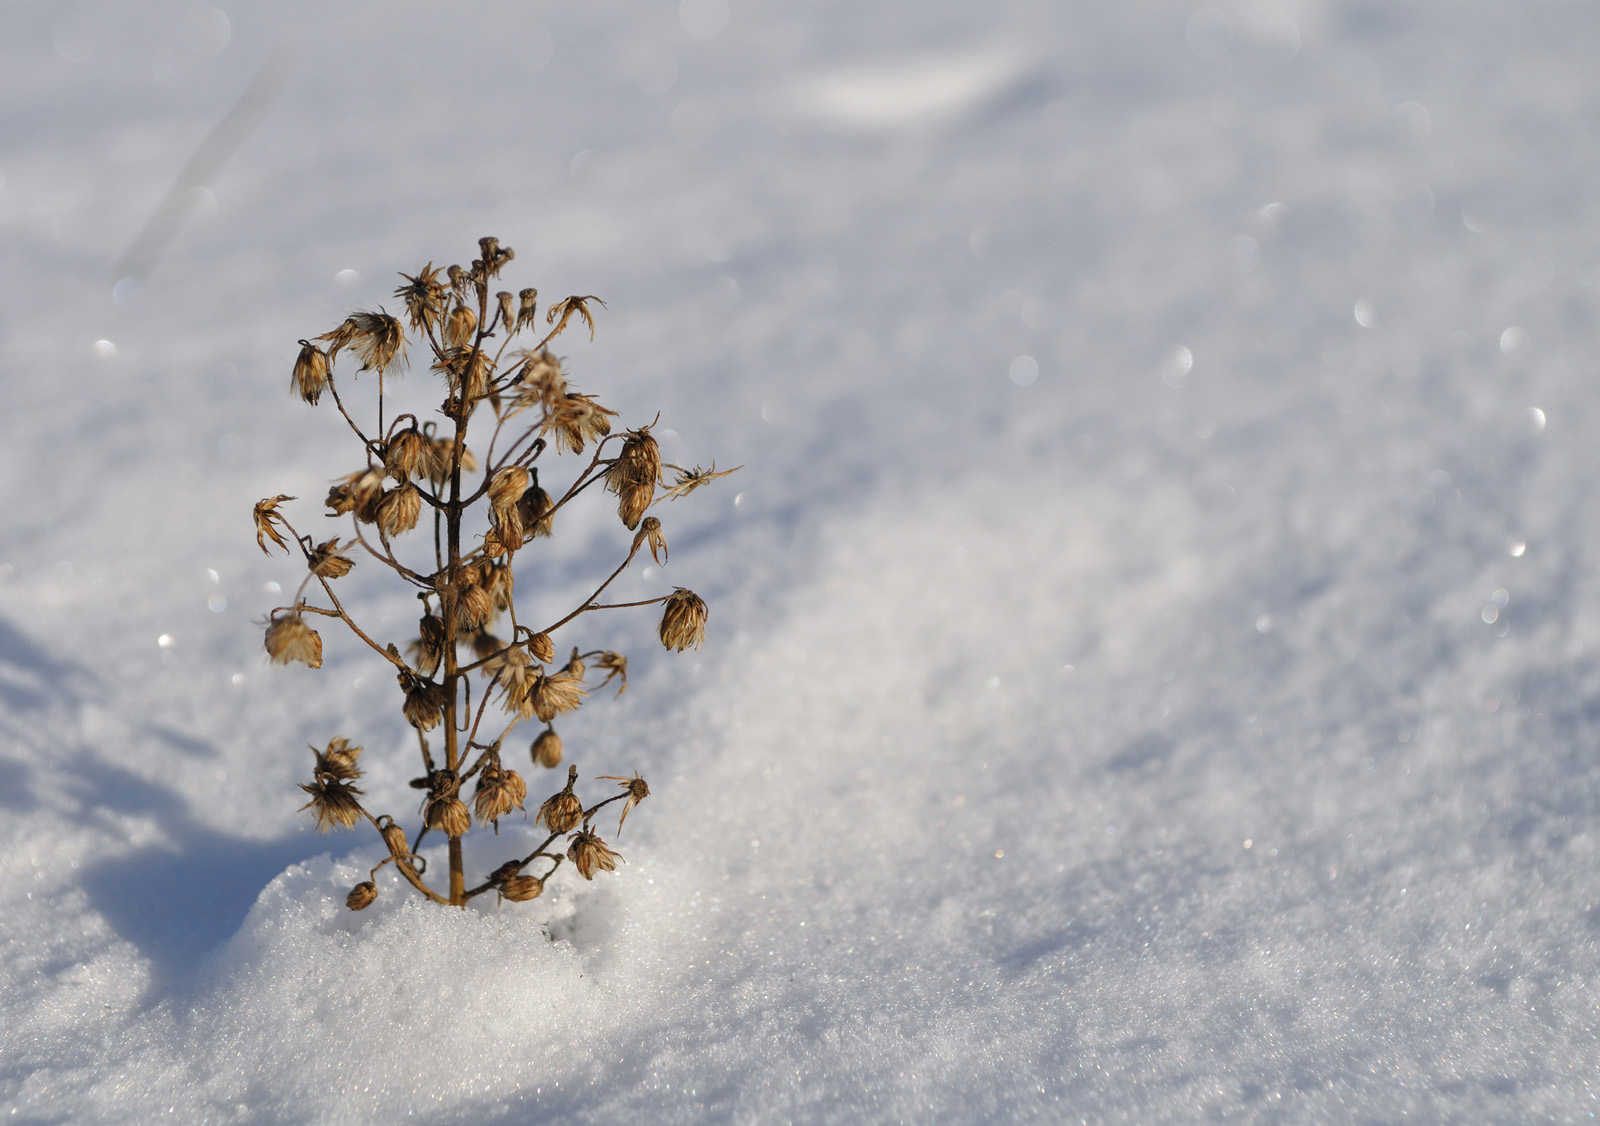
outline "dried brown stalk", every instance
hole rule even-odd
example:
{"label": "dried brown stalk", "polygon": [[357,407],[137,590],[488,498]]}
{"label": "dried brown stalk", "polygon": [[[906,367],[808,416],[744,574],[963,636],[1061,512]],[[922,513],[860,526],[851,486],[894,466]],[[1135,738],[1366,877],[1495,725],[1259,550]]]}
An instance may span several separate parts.
{"label": "dried brown stalk", "polygon": [[[671,651],[699,646],[705,633],[707,605],[688,589],[637,602],[603,603],[598,599],[644,548],[659,566],[668,560],[660,519],[646,513],[662,499],[677,499],[730,472],[664,465],[651,424],[614,435],[613,412],[573,388],[548,345],[576,319],[594,336],[596,297],[568,297],[547,309],[548,333],[517,352],[507,348],[519,334],[537,335],[537,290],[490,291],[514,252],[486,237],[470,266],[424,267],[394,291],[405,307],[405,322],[385,312],[356,312],[330,331],[300,343],[290,389],[313,407],[327,394],[362,447],[366,465],[332,484],[326,502],[329,515],[350,520],[350,537],[317,541],[296,531],[283,511],[286,494],[263,499],[253,509],[258,545],[302,553],[308,570],[291,604],[271,610],[264,643],[273,662],[322,666],[324,641],[307,619],[336,618],[397,673],[403,716],[416,729],[423,773],[412,785],[424,791],[420,829],[410,838],[391,814],[372,811],[358,786],[360,749],[340,735],[317,751],[311,782],[302,785],[319,831],[371,823],[388,854],[346,897],[351,910],[363,910],[379,896],[375,873],[391,862],[406,881],[434,902],[459,906],[491,890],[512,903],[534,899],[566,860],[587,880],[622,861],[593,828],[598,811],[624,800],[618,827],[650,791],[642,776],[606,776],[623,790],[586,808],[576,794],[577,766],[570,766],[565,787],[538,804],[535,818],[549,833],[533,852],[509,859],[469,889],[460,839],[474,828],[498,833],[501,819],[527,812],[528,783],[501,759],[506,740],[524,722],[540,724],[528,750],[534,770],[561,764],[565,747],[552,722],[587,701],[589,665],[621,694],[627,684],[627,657],[611,650],[573,651],[565,664],[557,667],[555,634],[588,612],[662,603],[658,638]],[[632,536],[622,561],[579,606],[539,631],[519,622],[515,602],[518,554],[554,532],[559,511],[597,482],[616,497],[618,517]],[[417,590],[423,605],[415,639],[382,644],[356,623],[330,584],[375,561]],[[429,368],[447,395],[435,421],[404,414],[385,423],[385,373],[397,373],[406,363],[410,347],[432,358]],[[593,447],[586,465],[554,496],[540,485],[540,459],[547,454],[583,454]],[[338,370],[342,356],[351,379],[370,371],[376,421],[370,432],[359,426]],[[448,888],[432,888],[416,850],[430,831],[448,838]],[[468,445],[468,428],[486,403],[494,421],[480,458]],[[482,726],[492,700],[507,718]],[[470,677],[475,672],[484,683],[474,710]]]}

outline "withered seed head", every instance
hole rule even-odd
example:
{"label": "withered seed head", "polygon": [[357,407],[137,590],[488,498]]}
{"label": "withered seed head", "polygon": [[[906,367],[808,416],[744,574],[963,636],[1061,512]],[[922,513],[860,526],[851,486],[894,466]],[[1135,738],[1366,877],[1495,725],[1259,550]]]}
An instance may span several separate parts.
{"label": "withered seed head", "polygon": [[502,332],[508,335],[512,332],[515,319],[515,309],[513,295],[507,291],[501,291],[496,294],[499,316],[499,325]]}
{"label": "withered seed head", "polygon": [[392,856],[397,860],[404,860],[411,856],[408,840],[405,831],[387,815],[383,815],[378,820],[381,835]]}
{"label": "withered seed head", "polygon": [[617,781],[627,793],[628,797],[619,820],[619,835],[628,814],[632,808],[649,795],[649,788],[644,779],[636,772],[631,778],[620,776],[599,776],[603,779]]}
{"label": "withered seed head", "polygon": [[279,664],[299,662],[314,668],[320,668],[322,661],[322,645],[320,636],[305,623],[300,613],[275,611],[265,631],[265,647],[272,661]]}
{"label": "withered seed head", "polygon": [[445,320],[444,327],[444,342],[447,348],[461,348],[469,345],[477,329],[477,313],[468,305],[458,302],[451,309]]}
{"label": "withered seed head", "polygon": [[551,333],[552,337],[561,333],[575,314],[579,316],[590,330],[592,341],[595,331],[595,323],[589,307],[590,301],[603,307],[607,304],[601,298],[590,296],[569,296],[551,306],[546,315],[546,323],[556,325]]}
{"label": "withered seed head", "polygon": [[288,495],[281,494],[274,497],[261,500],[254,507],[253,512],[258,544],[265,554],[270,555],[270,550],[266,545],[267,539],[287,552],[289,547],[275,526],[284,523],[282,516],[276,511],[282,502],[297,499]]}
{"label": "withered seed head", "polygon": [[648,543],[652,558],[658,566],[664,566],[669,556],[668,547],[658,517],[646,517],[642,522],[632,544],[632,550],[637,551],[641,544]]}
{"label": "withered seed head", "polygon": [[536,827],[541,821],[553,833],[565,833],[577,824],[582,815],[582,804],[573,792],[578,774],[576,766],[570,766],[566,783],[563,790],[547,799],[541,806],[535,818]]}
{"label": "withered seed head", "polygon": [[517,503],[517,512],[527,538],[551,536],[553,528],[553,501],[549,494],[535,483],[523,493]]}
{"label": "withered seed head", "polygon": [[342,578],[353,568],[353,560],[348,556],[341,553],[339,540],[334,538],[316,546],[309,557],[309,568],[313,574],[321,578],[331,579]]}
{"label": "withered seed head", "polygon": [[598,668],[606,671],[606,678],[596,688],[602,688],[609,684],[613,679],[621,678],[617,693],[618,697],[625,691],[627,682],[627,659],[625,655],[614,651],[607,650],[602,653],[596,664]]}
{"label": "withered seed head", "polygon": [[442,313],[446,297],[445,286],[437,280],[441,271],[430,263],[415,276],[400,274],[407,284],[396,289],[394,295],[404,300],[409,318],[413,328],[426,333],[432,331]]}
{"label": "withered seed head", "polygon": [[464,835],[470,828],[471,816],[465,803],[455,796],[440,796],[429,800],[425,809],[424,818],[426,826],[430,829],[444,832],[449,838],[457,838]]}
{"label": "withered seed head", "polygon": [[381,310],[377,313],[357,312],[345,324],[354,324],[355,330],[349,345],[362,361],[362,370],[375,370],[382,372],[392,365],[405,366],[405,336],[399,321]]}
{"label": "withered seed head", "polygon": [[396,435],[388,444],[385,454],[385,469],[394,480],[403,483],[414,477],[427,475],[432,452],[430,440],[416,428],[412,427]]}
{"label": "withered seed head", "polygon": [[491,506],[497,510],[514,509],[518,501],[531,485],[531,477],[527,469],[516,465],[510,465],[502,468],[495,473],[487,489],[487,495]]}
{"label": "withered seed head", "polygon": [[574,646],[570,654],[568,662],[563,670],[567,675],[581,680],[586,672],[586,666],[578,648]]}
{"label": "withered seed head", "polygon": [[548,633],[538,632],[533,635],[529,642],[529,650],[535,660],[544,665],[553,662],[555,653],[553,640]]}
{"label": "withered seed head", "polygon": [[704,601],[692,592],[684,588],[676,588],[673,594],[666,599],[663,616],[658,632],[662,645],[671,650],[683,651],[688,648],[699,648],[703,641],[708,614],[708,609]]}
{"label": "withered seed head", "polygon": [[369,880],[356,884],[347,895],[346,904],[351,911],[360,911],[371,905],[377,899],[377,890],[374,883]]}
{"label": "withered seed head", "polygon": [[435,672],[443,658],[445,642],[445,632],[442,620],[434,615],[426,613],[419,622],[420,637],[407,647],[419,672],[430,676]]}
{"label": "withered seed head", "polygon": [[552,675],[536,674],[529,686],[524,698],[522,711],[525,716],[530,712],[543,722],[548,723],[558,715],[578,708],[587,694],[580,679],[565,673],[557,673]]}
{"label": "withered seed head", "polygon": [[518,297],[519,301],[514,330],[518,331],[535,323],[537,306],[537,290],[532,288],[525,288],[520,291]]}
{"label": "withered seed head", "polygon": [[319,775],[311,784],[300,784],[300,788],[311,796],[311,800],[300,810],[313,809],[317,819],[317,832],[323,832],[335,828],[352,828],[362,815],[358,797],[362,792],[349,783],[330,777]]}
{"label": "withered seed head", "polygon": [[326,775],[342,781],[352,781],[361,776],[362,772],[356,763],[364,748],[358,746],[351,746],[349,740],[343,737],[333,737],[323,752],[311,747],[316,757],[315,774]]}
{"label": "withered seed head", "polygon": [[621,494],[631,487],[648,487],[653,489],[659,478],[661,467],[659,445],[647,427],[628,432],[621,451],[606,472],[606,488],[614,493]]}
{"label": "withered seed head", "polygon": [[618,494],[618,515],[625,527],[631,530],[638,526],[642,517],[654,500],[654,489],[648,485],[629,485]]}
{"label": "withered seed head", "polygon": [[521,902],[537,898],[543,891],[543,881],[536,877],[519,874],[503,878],[500,883],[500,894],[506,899],[516,902]]}
{"label": "withered seed head", "polygon": [[596,835],[588,829],[584,829],[575,836],[568,850],[568,857],[586,880],[592,880],[595,870],[613,871],[622,857],[611,849]]}
{"label": "withered seed head", "polygon": [[308,341],[300,340],[301,350],[294,366],[290,389],[298,394],[307,404],[316,405],[328,384],[329,368],[327,353]]}
{"label": "withered seed head", "polygon": [[495,822],[501,817],[522,806],[522,802],[526,796],[526,785],[517,772],[487,765],[480,774],[474,797],[474,812],[479,824]]}
{"label": "withered seed head", "polygon": [[406,696],[403,711],[405,718],[422,732],[430,730],[442,721],[446,697],[443,686],[429,679],[418,677],[403,671],[397,678]]}
{"label": "withered seed head", "polygon": [[554,768],[560,764],[563,753],[562,739],[552,728],[547,728],[534,739],[530,748],[530,755],[534,765],[546,768]]}
{"label": "withered seed head", "polygon": [[464,632],[482,629],[490,623],[495,615],[494,599],[488,590],[481,585],[474,584],[464,588],[460,593],[457,608],[458,629]]}
{"label": "withered seed head", "polygon": [[421,493],[413,484],[406,483],[384,493],[377,507],[377,523],[387,536],[393,537],[412,530],[418,522],[422,504]]}

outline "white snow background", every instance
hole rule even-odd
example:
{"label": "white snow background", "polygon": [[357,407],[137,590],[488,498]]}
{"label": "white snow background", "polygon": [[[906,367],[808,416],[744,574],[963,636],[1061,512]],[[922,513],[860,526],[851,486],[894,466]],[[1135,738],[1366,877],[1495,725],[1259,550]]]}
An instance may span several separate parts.
{"label": "white snow background", "polygon": [[[1577,2],[954,3],[949,0],[224,4],[100,0],[0,8],[0,383],[6,416],[0,559],[0,1117],[19,1122],[741,1122],[1577,1121],[1599,1112],[1600,625],[1597,358],[1600,9]],[[623,580],[637,598],[689,585],[712,605],[705,649],[664,654],[649,610],[581,622],[557,643],[623,648],[634,661],[627,695],[600,694],[562,729],[585,778],[641,770],[653,788],[618,843],[627,864],[587,884],[567,870],[537,903],[441,911],[393,884],[360,916],[341,899],[382,850],[372,833],[317,837],[299,807],[311,743],[342,732],[367,746],[368,793],[409,815],[414,757],[390,674],[331,626],[320,672],[267,666],[258,623],[296,568],[255,548],[249,506],[284,491],[311,525],[328,482],[361,460],[337,416],[289,397],[295,341],[392,299],[397,270],[470,258],[484,233],[516,248],[509,286],[605,297],[596,340],[562,338],[573,380],[636,426],[661,411],[668,460],[745,468],[663,512],[673,557]],[[119,258],[276,49],[287,66],[282,92],[225,163],[186,188],[189,219],[145,283],[113,290]],[[549,611],[574,598],[629,542],[599,497],[522,570],[518,591]],[[403,643],[413,601],[361,567],[347,581],[359,616]],[[419,364],[405,393],[434,395]]]}

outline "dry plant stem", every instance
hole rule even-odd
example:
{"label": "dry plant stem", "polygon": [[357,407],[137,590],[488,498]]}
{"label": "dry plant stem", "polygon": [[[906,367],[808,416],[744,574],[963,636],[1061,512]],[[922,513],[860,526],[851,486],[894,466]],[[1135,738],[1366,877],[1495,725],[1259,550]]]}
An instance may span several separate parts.
{"label": "dry plant stem", "polygon": [[[588,693],[584,662],[599,657],[607,685],[620,670],[626,685],[626,657],[600,647],[558,666],[550,634],[590,610],[667,604],[657,635],[668,650],[698,647],[705,633],[706,605],[689,590],[615,605],[598,602],[648,541],[653,558],[666,562],[660,521],[651,515],[618,565],[578,607],[542,632],[521,624],[514,594],[518,552],[552,531],[551,516],[601,481],[618,496],[618,516],[631,534],[656,500],[686,486],[682,480],[662,494],[660,450],[648,426],[613,435],[614,412],[569,385],[562,361],[547,347],[575,318],[594,332],[593,297],[571,297],[540,310],[537,290],[490,292],[513,253],[486,237],[471,268],[426,266],[396,291],[410,324],[411,346],[432,355],[430,370],[445,383],[445,403],[426,421],[407,411],[390,418],[387,372],[406,363],[407,329],[386,311],[354,313],[315,343],[302,339],[291,387],[311,406],[326,392],[362,447],[367,468],[334,484],[325,505],[351,517],[351,537],[321,543],[299,535],[277,509],[290,496],[269,497],[256,505],[257,543],[293,553],[281,533],[292,534],[308,568],[291,605],[274,608],[266,623],[265,645],[274,662],[322,666],[323,640],[307,621],[336,618],[395,669],[424,770],[423,823],[410,843],[394,818],[361,805],[359,747],[340,735],[318,750],[307,802],[321,829],[349,828],[363,817],[376,828],[389,853],[345,899],[351,910],[363,910],[378,897],[376,876],[387,862],[430,901],[457,906],[497,888],[508,902],[525,902],[568,859],[586,881],[621,861],[590,824],[597,812],[622,799],[628,811],[650,793],[642,777],[603,776],[625,791],[584,809],[575,792],[578,768],[569,766],[566,787],[545,799],[534,822],[551,831],[536,850],[502,866],[468,890],[461,838],[475,826],[500,828],[499,820],[528,800],[528,782],[501,757],[517,725],[537,717],[545,730],[528,750],[538,771],[563,754],[551,719],[580,707]],[[378,563],[413,588],[422,604],[412,660],[360,629],[330,583],[350,573],[357,544],[363,571]],[[342,356],[374,376],[362,390],[377,410],[373,438],[358,424],[332,370]],[[588,462],[554,502],[538,483],[540,458],[586,452]],[[436,829],[447,838],[448,887],[429,887],[427,860],[417,852]],[[507,371],[500,367],[513,340],[534,326],[541,311],[550,330]],[[470,421],[484,401],[493,407],[486,448],[475,453],[467,446]],[[494,739],[482,736],[493,701],[509,714]],[[542,877],[521,877],[521,870],[539,858],[551,862]],[[431,509],[432,533],[405,539]],[[310,605],[313,579],[327,597],[323,605]],[[510,642],[499,641],[501,614],[509,615]],[[487,674],[474,702],[472,672]],[[462,785],[476,778],[470,809]],[[694,488],[708,478],[696,468]],[[565,835],[571,846],[551,849]]]}

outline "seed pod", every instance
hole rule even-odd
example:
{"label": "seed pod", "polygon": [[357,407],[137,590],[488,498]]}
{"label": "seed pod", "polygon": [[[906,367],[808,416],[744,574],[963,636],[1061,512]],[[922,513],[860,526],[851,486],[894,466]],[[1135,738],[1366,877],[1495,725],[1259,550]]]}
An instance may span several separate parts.
{"label": "seed pod", "polygon": [[499,313],[499,325],[502,333],[508,335],[512,332],[515,319],[515,309],[513,295],[507,291],[501,291],[496,294]]}
{"label": "seed pod", "polygon": [[527,788],[515,771],[505,771],[493,766],[487,766],[481,773],[474,797],[474,812],[479,824],[495,822],[515,808],[521,808],[521,799],[518,794],[525,798]]}
{"label": "seed pod", "polygon": [[525,468],[515,465],[503,467],[495,473],[487,489],[487,495],[490,503],[497,511],[515,507],[516,503],[531,485],[531,476]]}
{"label": "seed pod", "polygon": [[443,832],[452,839],[463,836],[470,828],[471,816],[465,803],[455,796],[443,796],[428,800],[424,815],[426,827]]}
{"label": "seed pod", "polygon": [[294,366],[291,387],[307,404],[316,405],[328,383],[329,368],[327,354],[309,341],[300,340],[301,350]]}
{"label": "seed pod", "polygon": [[360,911],[371,905],[377,899],[377,890],[374,883],[369,880],[356,884],[347,895],[346,904],[351,911]]}
{"label": "seed pod", "polygon": [[525,697],[525,715],[528,710],[542,722],[548,723],[561,713],[577,709],[587,694],[580,680],[566,673],[557,673],[553,675],[539,674],[535,676]]}
{"label": "seed pod", "polygon": [[376,521],[385,534],[391,537],[397,536],[413,529],[418,521],[422,504],[420,490],[408,483],[385,492],[378,506]]}
{"label": "seed pod", "polygon": [[663,566],[669,557],[668,546],[661,529],[660,521],[655,517],[645,517],[632,543],[631,550],[637,551],[640,546],[647,543],[654,561],[659,566]]}
{"label": "seed pod", "polygon": [[549,494],[535,483],[521,495],[517,505],[517,511],[527,538],[548,537],[553,533],[553,501]]}
{"label": "seed pod", "polygon": [[522,902],[536,898],[543,892],[543,881],[536,877],[525,875],[513,875],[502,879],[500,883],[500,894],[506,899],[515,902]]}
{"label": "seed pod", "polygon": [[661,642],[667,649],[681,651],[689,648],[699,648],[703,641],[708,612],[705,602],[692,592],[684,588],[676,588],[673,594],[666,599],[663,616],[658,633]]}
{"label": "seed pod", "polygon": [[403,366],[405,359],[405,339],[402,327],[397,319],[383,312],[373,313],[354,313],[345,323],[355,327],[348,344],[362,360],[362,370],[377,370],[381,372],[397,361]]}
{"label": "seed pod", "polygon": [[618,506],[618,514],[625,527],[631,530],[636,527],[645,513],[653,502],[654,496],[653,485],[629,485],[619,493]]}
{"label": "seed pod", "polygon": [[348,556],[341,553],[339,540],[334,538],[319,545],[311,552],[308,563],[310,571],[319,578],[333,579],[345,577],[353,567],[353,560]]}
{"label": "seed pod", "polygon": [[300,788],[311,796],[311,800],[300,810],[313,809],[317,820],[317,832],[323,832],[335,828],[352,828],[363,815],[358,799],[362,791],[346,782],[325,776],[318,776],[311,784],[300,784]]}
{"label": "seed pod", "polygon": [[542,821],[552,833],[562,833],[568,831],[578,822],[582,814],[582,805],[578,798],[569,790],[565,790],[547,799],[541,806],[536,819],[536,824]]}
{"label": "seed pod", "polygon": [[559,734],[551,728],[548,728],[532,741],[530,748],[530,755],[534,764],[541,767],[554,768],[560,764],[563,754],[563,745]]}
{"label": "seed pod", "polygon": [[457,302],[446,317],[444,327],[444,342],[447,348],[457,348],[466,346],[475,334],[477,326],[477,315],[471,307]]}
{"label": "seed pod", "polygon": [[387,814],[379,818],[380,833],[393,858],[398,861],[408,859],[411,855],[407,836],[403,828],[396,823]]}
{"label": "seed pod", "polygon": [[364,749],[359,746],[351,746],[349,740],[343,737],[334,737],[323,752],[312,747],[316,757],[315,774],[326,775],[342,781],[352,781],[360,777],[362,772],[356,762]]}
{"label": "seed pod", "polygon": [[300,613],[290,612],[281,617],[274,616],[265,630],[265,647],[273,663],[285,664],[298,661],[314,668],[320,668],[322,661],[322,645],[320,636],[305,624]]}
{"label": "seed pod", "polygon": [[446,698],[443,686],[429,679],[414,676],[403,671],[397,678],[406,695],[403,712],[406,719],[421,731],[429,731],[442,721]]}
{"label": "seed pod", "polygon": [[555,654],[553,640],[548,633],[538,632],[533,635],[529,643],[529,650],[534,659],[544,665],[553,662]]}
{"label": "seed pod", "polygon": [[480,630],[489,624],[495,616],[494,601],[489,592],[481,585],[474,584],[464,588],[459,594],[457,606],[457,625],[460,632],[468,632]]}
{"label": "seed pod", "polygon": [[568,857],[586,880],[592,880],[595,870],[613,871],[622,857],[607,846],[597,835],[586,829],[576,835],[568,849]]}
{"label": "seed pod", "polygon": [[415,476],[427,476],[426,470],[430,467],[432,451],[429,439],[413,426],[395,436],[388,444],[385,454],[385,469],[394,480],[403,483]]}
{"label": "seed pod", "polygon": [[649,431],[649,426],[628,433],[620,453],[606,472],[606,488],[619,495],[631,488],[645,487],[653,490],[659,478],[661,467],[659,445]]}
{"label": "seed pod", "polygon": [[419,672],[431,676],[437,669],[443,658],[446,639],[442,620],[433,614],[425,614],[419,621],[420,638],[409,644],[408,649]]}
{"label": "seed pod", "polygon": [[535,323],[537,307],[537,289],[525,288],[520,291],[518,296],[519,301],[514,330],[518,331]]}

